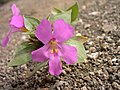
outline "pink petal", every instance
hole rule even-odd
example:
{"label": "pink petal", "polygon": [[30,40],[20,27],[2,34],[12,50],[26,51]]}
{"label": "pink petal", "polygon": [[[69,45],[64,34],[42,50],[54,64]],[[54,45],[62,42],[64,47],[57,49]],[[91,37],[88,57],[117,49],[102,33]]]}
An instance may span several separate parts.
{"label": "pink petal", "polygon": [[10,28],[11,32],[13,33],[14,32],[18,32],[22,31],[21,28],[17,28],[17,27],[11,25]]}
{"label": "pink petal", "polygon": [[15,32],[20,31],[19,28],[13,27],[15,26],[10,26],[10,30],[11,29],[8,33],[6,37],[2,40],[2,47],[5,47],[9,41],[9,39],[12,33]]}
{"label": "pink petal", "polygon": [[49,70],[50,74],[55,75],[59,75],[62,71],[62,64],[59,56],[55,56],[52,54],[49,61]]}
{"label": "pink petal", "polygon": [[35,34],[37,38],[45,44],[49,42],[52,37],[52,28],[50,22],[47,20],[42,20],[38,27],[37,28]]}
{"label": "pink petal", "polygon": [[75,64],[73,63],[77,62],[78,57],[77,50],[75,47],[71,46],[70,46],[63,44],[62,47],[63,48],[62,52],[63,56],[62,56],[64,60],[67,64]]}
{"label": "pink petal", "polygon": [[11,8],[12,10],[13,15],[19,15],[20,13],[19,7],[18,9],[16,5],[17,4],[13,4]]}
{"label": "pink petal", "polygon": [[54,24],[54,35],[57,40],[59,41],[57,42],[63,42],[67,40],[73,36],[74,34],[74,29],[71,25],[67,24],[64,20],[60,19],[59,19],[55,21]]}
{"label": "pink petal", "polygon": [[20,28],[24,27],[24,21],[23,16],[19,15],[17,16],[13,16],[10,22],[10,25],[12,25],[18,28]]}
{"label": "pink petal", "polygon": [[2,40],[2,47],[5,47],[9,41],[9,39],[12,33],[10,30],[6,37]]}
{"label": "pink petal", "polygon": [[38,62],[43,62],[47,60],[48,58],[46,56],[47,50],[47,46],[45,44],[44,46],[32,52],[32,59]]}

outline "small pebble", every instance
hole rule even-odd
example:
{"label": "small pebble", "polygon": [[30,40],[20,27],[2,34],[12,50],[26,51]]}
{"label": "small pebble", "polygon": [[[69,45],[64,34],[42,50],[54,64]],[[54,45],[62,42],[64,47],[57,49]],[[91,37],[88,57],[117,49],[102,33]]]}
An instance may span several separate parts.
{"label": "small pebble", "polygon": [[90,81],[92,79],[88,76],[87,76],[83,78],[85,81]]}
{"label": "small pebble", "polygon": [[113,82],[112,84],[113,88],[120,90],[120,86],[117,82]]}
{"label": "small pebble", "polygon": [[1,88],[4,84],[4,82],[0,80],[0,86]]}
{"label": "small pebble", "polygon": [[88,90],[86,86],[84,86],[80,89],[83,90]]}
{"label": "small pebble", "polygon": [[95,11],[88,14],[91,15],[97,16],[101,13],[97,11]]}

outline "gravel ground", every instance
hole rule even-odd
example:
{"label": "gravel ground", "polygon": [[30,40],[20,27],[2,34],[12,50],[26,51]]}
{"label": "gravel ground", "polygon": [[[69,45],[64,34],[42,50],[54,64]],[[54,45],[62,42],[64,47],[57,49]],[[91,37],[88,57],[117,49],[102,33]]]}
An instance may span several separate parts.
{"label": "gravel ground", "polygon": [[[14,50],[20,42],[24,40],[24,34],[22,39],[20,33],[15,34],[12,36],[12,40],[6,48],[1,48],[0,46],[0,71],[0,90],[120,90],[120,0],[85,0],[87,1],[82,0],[80,2],[79,0],[80,7],[79,22],[77,26],[76,25],[76,30],[82,34],[83,35],[88,37],[89,41],[85,43],[86,52],[88,57],[86,61],[86,62],[81,63],[73,65],[63,65],[64,71],[61,75],[57,77],[55,76],[51,76],[48,72],[48,68],[46,67],[41,70],[37,71],[34,75],[29,78],[26,78],[29,73],[33,68],[35,64],[29,63],[31,64],[24,65],[17,67],[9,67],[11,68],[6,67],[7,63],[13,56]],[[27,4],[26,0],[23,4],[23,0],[19,0],[15,2],[19,5],[22,10],[24,14],[31,15],[35,15],[36,17],[40,16],[40,18],[44,17],[50,10],[50,8],[48,9],[44,8],[45,6],[43,6],[46,2],[46,6],[50,7],[55,6],[53,5],[59,4],[56,6],[64,8],[68,6],[75,2],[74,0],[64,0],[65,3],[59,0],[53,0],[52,2],[48,0],[41,1],[41,6],[39,6],[38,1],[39,0],[33,0],[35,1],[30,0]],[[9,8],[12,2],[10,2],[0,8],[1,11],[2,9],[2,15],[6,14],[5,15],[4,18],[0,21],[2,21],[0,29],[0,39],[2,39],[5,35],[7,31],[8,27],[6,23],[8,18],[12,15],[8,14]],[[31,9],[30,10],[28,5],[27,7],[26,4],[29,5],[33,4],[34,2],[35,7],[31,7]],[[25,10],[23,9],[28,9],[27,13]],[[34,8],[39,7],[39,10]],[[43,12],[45,13],[37,13],[39,12]]]}

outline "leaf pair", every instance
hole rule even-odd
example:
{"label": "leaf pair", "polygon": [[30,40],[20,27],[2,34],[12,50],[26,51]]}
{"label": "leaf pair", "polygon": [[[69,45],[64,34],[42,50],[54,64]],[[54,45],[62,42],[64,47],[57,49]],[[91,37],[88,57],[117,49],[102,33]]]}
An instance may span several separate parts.
{"label": "leaf pair", "polygon": [[53,13],[53,17],[50,17],[50,21],[52,21],[52,22],[56,20],[57,19],[63,19],[67,22],[74,25],[77,23],[77,19],[79,12],[78,4],[76,2],[74,5],[65,11],[63,11],[57,8],[54,8],[55,11]]}
{"label": "leaf pair", "polygon": [[8,65],[9,66],[16,66],[28,63],[31,59],[31,51],[32,51],[36,48],[35,45],[34,45],[29,42],[25,42],[23,43],[16,49],[14,59],[9,62]]}

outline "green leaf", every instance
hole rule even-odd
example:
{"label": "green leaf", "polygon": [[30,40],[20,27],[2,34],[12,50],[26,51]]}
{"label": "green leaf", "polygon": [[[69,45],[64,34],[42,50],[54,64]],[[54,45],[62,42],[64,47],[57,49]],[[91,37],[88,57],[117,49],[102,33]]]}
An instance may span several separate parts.
{"label": "green leaf", "polygon": [[78,62],[80,62],[84,61],[87,57],[86,56],[85,49],[83,45],[83,44],[76,40],[72,38],[73,39],[69,39],[69,40],[65,42],[65,44],[76,47],[78,54]]}
{"label": "green leaf", "polygon": [[24,64],[30,61],[31,59],[31,50],[32,52],[35,48],[36,47],[29,42],[25,42],[23,43],[16,49],[14,59],[8,63],[8,66],[16,66]]}
{"label": "green leaf", "polygon": [[35,34],[31,33],[28,35],[32,38],[36,38]]}
{"label": "green leaf", "polygon": [[30,73],[29,73],[28,77],[32,76],[34,73],[42,68],[47,65],[48,61],[47,59],[45,62],[41,62],[37,64],[33,71]]}
{"label": "green leaf", "polygon": [[58,13],[62,13],[63,11],[57,8],[54,8],[54,10]]}
{"label": "green leaf", "polygon": [[73,11],[70,10],[65,12],[59,13],[50,18],[50,21],[53,22],[57,19],[63,19],[67,22],[70,23],[71,21],[71,12]]}
{"label": "green leaf", "polygon": [[9,67],[21,65],[26,63],[31,60],[31,54],[27,53],[23,54],[22,54],[16,57],[11,61],[8,63],[8,65]]}
{"label": "green leaf", "polygon": [[55,12],[58,13],[62,13],[63,11],[57,8],[54,8]]}
{"label": "green leaf", "polygon": [[32,45],[34,44],[28,41],[21,43],[21,45],[17,48],[15,52],[15,56],[17,56],[24,53],[29,53],[33,50],[35,49],[35,45]]}
{"label": "green leaf", "polygon": [[54,7],[54,10],[52,12],[53,15],[56,15],[63,12],[63,11],[59,9]]}
{"label": "green leaf", "polygon": [[48,16],[46,18],[48,21],[50,17],[50,14],[48,14]]}
{"label": "green leaf", "polygon": [[35,30],[38,25],[39,25],[40,21],[37,19],[33,17],[25,16],[24,17],[24,21],[26,29],[29,29],[27,30],[31,31]]}
{"label": "green leaf", "polygon": [[72,10],[71,17],[71,23],[77,19],[79,12],[79,8],[77,3],[76,2],[73,6],[68,9],[67,10],[67,11]]}
{"label": "green leaf", "polygon": [[79,35],[77,35],[73,37],[73,39],[78,41],[82,43],[83,45],[88,39],[89,38]]}
{"label": "green leaf", "polygon": [[70,23],[74,26],[77,25],[78,21],[78,19],[77,19],[72,22]]}

